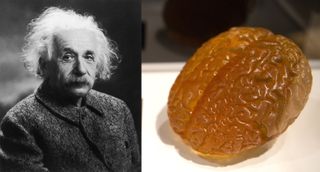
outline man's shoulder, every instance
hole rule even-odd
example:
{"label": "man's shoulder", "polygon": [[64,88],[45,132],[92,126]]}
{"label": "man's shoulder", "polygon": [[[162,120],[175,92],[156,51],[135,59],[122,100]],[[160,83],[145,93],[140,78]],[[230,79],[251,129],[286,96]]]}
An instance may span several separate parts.
{"label": "man's shoulder", "polygon": [[4,118],[16,119],[17,120],[21,118],[25,118],[25,115],[30,114],[31,114],[30,112],[34,111],[35,107],[36,107],[35,98],[34,94],[31,94],[17,103],[10,109],[9,109]]}
{"label": "man's shoulder", "polygon": [[21,112],[32,110],[33,107],[34,109],[35,102],[35,98],[34,94],[30,94],[30,95],[21,100],[12,107],[8,112],[8,113],[10,112],[11,113],[17,111],[23,111]]}

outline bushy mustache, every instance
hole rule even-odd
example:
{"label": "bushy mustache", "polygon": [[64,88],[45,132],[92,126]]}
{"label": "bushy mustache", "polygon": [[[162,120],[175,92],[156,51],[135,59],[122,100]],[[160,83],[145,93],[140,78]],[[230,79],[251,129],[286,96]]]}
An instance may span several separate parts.
{"label": "bushy mustache", "polygon": [[68,78],[68,84],[66,85],[89,85],[89,80],[85,77],[77,77],[71,76],[73,77]]}

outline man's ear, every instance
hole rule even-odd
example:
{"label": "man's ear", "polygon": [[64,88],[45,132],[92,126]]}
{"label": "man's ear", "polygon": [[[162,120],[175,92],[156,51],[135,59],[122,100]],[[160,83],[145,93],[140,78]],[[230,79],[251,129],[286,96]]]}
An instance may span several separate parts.
{"label": "man's ear", "polygon": [[38,70],[38,74],[42,77],[45,77],[47,69],[47,61],[42,57],[40,57],[38,62],[39,62]]}

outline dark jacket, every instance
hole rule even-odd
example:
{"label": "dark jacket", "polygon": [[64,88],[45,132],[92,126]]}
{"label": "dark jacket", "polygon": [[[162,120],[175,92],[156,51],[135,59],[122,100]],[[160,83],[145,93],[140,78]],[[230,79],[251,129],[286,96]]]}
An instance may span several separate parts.
{"label": "dark jacket", "polygon": [[140,171],[140,157],[136,134],[131,113],[123,101],[111,96],[92,90],[91,89],[83,101],[83,106],[79,107],[68,105],[63,105],[53,99],[51,95],[47,93],[45,89],[39,88],[36,92],[23,100],[16,105],[6,114],[1,123],[0,134],[0,171],[88,171]]}

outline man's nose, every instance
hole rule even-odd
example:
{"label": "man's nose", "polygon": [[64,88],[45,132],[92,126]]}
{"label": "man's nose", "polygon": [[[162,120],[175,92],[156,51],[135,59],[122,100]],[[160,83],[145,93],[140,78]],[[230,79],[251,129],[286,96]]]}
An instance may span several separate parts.
{"label": "man's nose", "polygon": [[86,70],[85,65],[82,59],[80,58],[79,57],[76,61],[74,69],[75,74],[81,76],[85,74],[86,74]]}

